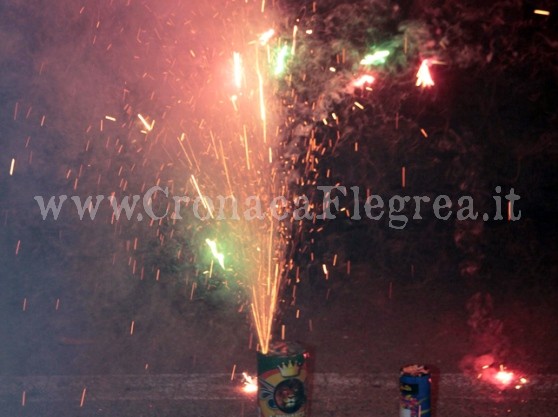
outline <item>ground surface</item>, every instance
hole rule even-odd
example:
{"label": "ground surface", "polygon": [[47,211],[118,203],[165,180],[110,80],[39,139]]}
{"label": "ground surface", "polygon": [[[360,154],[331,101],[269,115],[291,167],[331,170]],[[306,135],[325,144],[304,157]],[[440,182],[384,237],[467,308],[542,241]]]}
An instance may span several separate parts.
{"label": "ground surface", "polygon": [[[138,376],[36,377],[0,378],[0,404],[2,408],[1,416],[146,416],[158,416],[213,417],[226,415],[232,417],[257,416],[254,395],[241,392],[238,380],[231,381],[229,374],[193,374],[188,376],[180,375]],[[486,385],[472,384],[468,378],[454,374],[436,375],[435,382],[435,416],[477,417],[502,416],[533,416],[550,417],[558,403],[558,376],[535,376],[531,384],[520,390],[499,391]],[[398,387],[395,374],[318,374],[313,375],[310,409],[312,416],[368,416],[385,417],[398,415]],[[27,397],[21,398],[24,390]]]}
{"label": "ground surface", "polygon": [[[494,308],[483,315],[471,307],[472,290],[453,281],[424,282],[410,279],[404,284],[395,282],[365,264],[355,264],[347,275],[347,264],[331,270],[328,284],[314,289],[301,287],[295,306],[285,308],[281,318],[287,339],[301,340],[312,354],[311,367],[317,378],[312,415],[320,416],[395,415],[398,405],[397,381],[399,366],[416,361],[429,364],[440,382],[437,393],[438,416],[548,416],[549,404],[556,406],[555,378],[558,343],[556,305],[549,294],[524,299],[513,292],[494,297]],[[239,391],[239,382],[229,382],[233,367],[237,380],[242,370],[255,374],[255,342],[250,346],[250,329],[244,313],[208,305],[204,302],[184,300],[183,306],[159,301],[149,309],[158,316],[157,325],[148,330],[142,329],[140,319],[132,336],[124,319],[127,315],[113,306],[105,324],[108,328],[98,337],[86,333],[96,327],[84,317],[70,315],[45,304],[42,312],[35,304],[22,311],[21,305],[6,304],[13,309],[4,312],[10,319],[4,322],[2,340],[2,417],[19,415],[62,416],[232,416],[255,415],[254,402]],[[512,389],[502,394],[493,385],[475,380],[474,361],[488,353],[515,372],[515,377],[526,376],[530,383],[520,392]],[[83,387],[87,387],[86,407],[79,407]],[[487,323],[480,332],[472,329],[476,319]],[[337,385],[323,375],[334,372],[340,381]],[[22,391],[26,391],[26,407],[21,407]],[[110,333],[115,327],[120,334]]]}

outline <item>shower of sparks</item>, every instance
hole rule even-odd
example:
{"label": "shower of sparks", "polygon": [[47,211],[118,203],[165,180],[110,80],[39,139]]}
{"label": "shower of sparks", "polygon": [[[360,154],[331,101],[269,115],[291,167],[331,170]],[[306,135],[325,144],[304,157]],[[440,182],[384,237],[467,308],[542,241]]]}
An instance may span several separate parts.
{"label": "shower of sparks", "polygon": [[[209,275],[227,274],[227,280],[238,282],[249,297],[251,313],[261,352],[267,354],[286,269],[286,247],[291,237],[292,224],[284,224],[267,213],[259,220],[247,220],[245,216],[232,220],[216,220],[215,198],[224,194],[240,202],[257,195],[265,207],[277,196],[286,195],[291,202],[290,176],[297,177],[296,184],[301,187],[316,185],[319,161],[326,159],[345,136],[338,127],[347,113],[333,109],[331,97],[340,97],[353,87],[370,90],[377,78],[369,74],[359,75],[351,82],[353,71],[358,65],[373,66],[385,63],[391,51],[379,50],[365,56],[349,50],[320,51],[311,43],[319,40],[321,33],[309,27],[312,20],[297,19],[297,24],[289,28],[284,27],[285,16],[274,16],[274,5],[263,0],[254,8],[254,2],[239,2],[221,10],[210,4],[212,23],[201,18],[199,26],[187,7],[150,28],[139,28],[133,35],[137,50],[117,63],[131,79],[124,79],[118,92],[122,107],[108,105],[95,115],[95,123],[84,126],[86,165],[65,167],[66,179],[75,189],[85,187],[88,174],[95,189],[110,186],[112,194],[145,188],[151,183],[170,188],[172,194],[189,193],[196,195],[207,213],[207,222],[184,221],[185,237],[197,243],[196,250],[204,254],[209,246],[212,256]],[[142,246],[135,240],[126,242],[127,260],[132,272],[142,280],[148,275],[159,281],[164,274],[159,268],[150,268],[141,260]],[[300,152],[291,159],[292,134],[298,127],[292,114],[299,107],[309,109],[302,130]],[[303,62],[324,53],[337,56],[321,67],[328,82],[324,83]],[[417,75],[417,86],[428,87],[435,85],[428,68],[437,61],[423,60]],[[148,222],[161,246],[173,237],[166,232],[165,219]],[[327,141],[316,140],[314,127],[320,122],[338,133]],[[22,103],[16,102],[13,114],[14,121],[31,117],[32,105],[25,110]],[[350,106],[355,111],[372,109],[365,94]],[[298,93],[297,83],[320,89],[320,97]],[[204,284],[190,281],[187,294],[191,300]],[[338,260],[336,254],[332,266],[322,265],[325,279],[332,277]],[[107,171],[93,172],[101,152]],[[186,260],[181,248],[175,256],[182,262],[196,262],[196,254]],[[380,81],[387,77],[379,66],[373,70]],[[112,54],[118,46],[104,43],[103,47]],[[44,127],[48,115],[37,115]],[[15,157],[11,161],[10,176],[15,172]],[[82,7],[78,14],[88,15],[90,9]],[[356,140],[351,146],[358,153],[360,144]],[[135,321],[130,323],[130,336],[134,333]],[[347,275],[351,273],[351,263],[346,261]],[[407,181],[402,167],[402,187]],[[18,158],[18,170],[26,161]],[[189,27],[176,37],[180,27]],[[123,229],[114,218],[115,229]],[[19,240],[14,254],[21,252]],[[219,241],[210,239],[205,236],[218,236]],[[147,173],[157,164],[156,173]],[[226,269],[224,248],[235,248],[226,252]],[[113,265],[118,261],[115,253],[112,258]],[[25,297],[22,310],[28,309]],[[100,37],[91,42],[100,45]],[[331,169],[327,169],[326,178],[330,178]]]}
{"label": "shower of sparks", "polygon": [[416,75],[417,80],[416,82],[416,86],[421,87],[431,87],[435,85],[429,70],[430,63],[428,59],[422,60],[422,62],[418,71]]}
{"label": "shower of sparks", "polygon": [[[267,8],[266,15],[255,12],[247,5],[247,10],[233,12],[230,44],[221,44],[224,56],[232,56],[233,65],[227,70],[225,65],[217,71],[230,73],[231,84],[229,88],[216,84],[211,91],[211,114],[200,120],[197,140],[179,140],[180,151],[185,158],[184,166],[191,169],[188,173],[189,181],[210,219],[203,227],[209,232],[215,226],[219,239],[204,238],[204,244],[209,247],[212,257],[229,279],[240,282],[250,299],[251,313],[260,348],[264,354],[268,351],[284,270],[284,255],[286,242],[282,224],[267,212],[255,219],[249,219],[241,215],[231,221],[226,212],[223,220],[218,216],[216,197],[224,194],[241,203],[251,196],[257,196],[265,208],[281,191],[285,181],[275,155],[280,154],[281,136],[282,105],[276,96],[278,77],[286,72],[288,59],[294,49],[287,38],[280,38],[274,29],[264,30],[274,25],[269,20],[272,14]],[[236,249],[225,257],[222,249],[223,243]],[[209,275],[217,274],[212,262]],[[237,24],[246,28],[243,32],[236,31]],[[191,298],[195,289],[193,284]]]}
{"label": "shower of sparks", "polygon": [[207,239],[206,238],[206,243],[209,247],[211,251],[212,255],[218,262],[221,267],[221,268],[225,269],[225,258],[224,254],[219,252],[217,248],[217,242],[213,240]]}

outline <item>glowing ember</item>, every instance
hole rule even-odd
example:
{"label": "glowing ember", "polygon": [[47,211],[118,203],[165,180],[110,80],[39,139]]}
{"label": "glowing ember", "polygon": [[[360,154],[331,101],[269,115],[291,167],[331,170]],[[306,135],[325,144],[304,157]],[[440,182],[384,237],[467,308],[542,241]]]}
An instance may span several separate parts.
{"label": "glowing ember", "polygon": [[434,86],[434,82],[430,73],[429,69],[430,63],[428,59],[424,59],[422,62],[420,67],[416,75],[417,80],[416,82],[416,86],[425,87],[429,87]]}
{"label": "glowing ember", "polygon": [[534,11],[534,15],[535,14],[546,16],[549,16],[550,14],[550,12],[546,10],[539,9],[535,9]]}
{"label": "glowing ember", "polygon": [[496,374],[495,378],[499,381],[504,385],[509,385],[512,381],[514,376],[513,372],[504,371],[500,371]]}
{"label": "glowing ember", "polygon": [[372,84],[375,80],[375,76],[374,78],[373,76],[368,74],[365,74],[354,80],[352,84],[354,87],[361,88],[368,84]]}
{"label": "glowing ember", "polygon": [[387,56],[391,53],[387,50],[379,50],[381,51],[377,51],[372,54],[366,55],[360,62],[361,65],[376,65],[385,63],[386,61]]}
{"label": "glowing ember", "polygon": [[245,372],[243,372],[244,384],[242,390],[247,393],[253,393],[257,392],[258,388],[257,383],[257,379],[256,377],[252,377]]}

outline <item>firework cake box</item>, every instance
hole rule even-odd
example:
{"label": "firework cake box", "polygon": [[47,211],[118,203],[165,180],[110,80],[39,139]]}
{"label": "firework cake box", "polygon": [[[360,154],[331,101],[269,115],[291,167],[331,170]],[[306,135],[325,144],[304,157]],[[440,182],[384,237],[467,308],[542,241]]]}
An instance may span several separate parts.
{"label": "firework cake box", "polygon": [[431,417],[431,377],[429,369],[426,366],[413,364],[402,367],[400,373],[400,417]]}
{"label": "firework cake box", "polygon": [[269,351],[265,353],[258,352],[257,360],[258,374],[258,402],[260,417],[290,416],[295,417],[305,417],[307,408],[307,367],[306,360],[308,352],[297,343],[289,342],[276,342],[271,344]]}

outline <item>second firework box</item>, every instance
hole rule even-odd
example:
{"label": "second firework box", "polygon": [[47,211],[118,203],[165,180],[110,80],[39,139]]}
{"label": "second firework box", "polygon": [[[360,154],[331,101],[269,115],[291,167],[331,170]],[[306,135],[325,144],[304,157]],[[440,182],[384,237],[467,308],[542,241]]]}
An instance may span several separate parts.
{"label": "second firework box", "polygon": [[271,345],[269,351],[265,354],[258,352],[257,358],[258,378],[258,402],[260,417],[288,416],[295,417],[305,417],[307,408],[307,372],[306,359],[308,354],[299,344],[291,342],[276,342]]}
{"label": "second firework box", "polygon": [[400,405],[400,417],[431,417],[431,377],[429,369],[422,365],[408,365],[401,368],[400,379],[400,390],[401,394]]}

